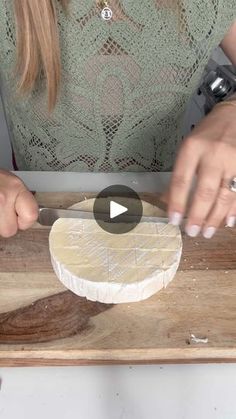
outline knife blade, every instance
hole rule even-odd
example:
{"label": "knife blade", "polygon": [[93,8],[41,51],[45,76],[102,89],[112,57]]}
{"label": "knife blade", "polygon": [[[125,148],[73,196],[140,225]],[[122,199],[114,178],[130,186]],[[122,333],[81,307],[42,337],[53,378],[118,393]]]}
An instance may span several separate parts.
{"label": "knife blade", "polygon": [[[39,208],[39,212],[38,221],[41,225],[47,226],[51,226],[57,219],[61,218],[90,219],[95,220],[93,212],[87,211],[68,209],[48,208]],[[134,215],[124,214],[120,218],[116,217],[113,219],[110,218],[110,214],[106,213],[97,213],[96,218],[102,221],[113,223],[121,222],[124,223],[137,223],[137,216]],[[146,216],[142,216],[140,222],[168,223],[169,219],[165,217]]]}

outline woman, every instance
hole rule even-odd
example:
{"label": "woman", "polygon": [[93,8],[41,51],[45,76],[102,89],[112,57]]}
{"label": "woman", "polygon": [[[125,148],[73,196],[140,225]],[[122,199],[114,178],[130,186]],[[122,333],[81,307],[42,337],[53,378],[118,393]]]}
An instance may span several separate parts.
{"label": "woman", "polygon": [[[110,0],[109,4],[99,0],[0,0],[0,34],[1,38],[0,59],[2,94],[17,168],[21,170],[102,171],[173,171],[170,187],[164,198],[168,201],[168,213],[172,224],[180,224],[186,210],[186,204],[193,175],[197,174],[197,186],[188,214],[186,233],[193,237],[201,232],[207,238],[211,238],[220,224],[225,221],[230,226],[234,226],[236,213],[236,195],[230,188],[230,181],[236,174],[236,106],[218,106],[182,141],[180,133],[180,125],[187,102],[195,89],[214,47],[220,44],[231,61],[236,65],[236,0],[128,0]],[[33,197],[20,180],[7,172],[0,171],[0,235],[7,237],[14,235],[18,229],[28,229],[37,217],[37,205]]]}

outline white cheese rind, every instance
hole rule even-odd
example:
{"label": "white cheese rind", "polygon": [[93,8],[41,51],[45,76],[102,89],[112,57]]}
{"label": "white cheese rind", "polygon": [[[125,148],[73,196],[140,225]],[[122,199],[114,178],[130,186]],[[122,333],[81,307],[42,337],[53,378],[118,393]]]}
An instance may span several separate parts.
{"label": "white cheese rind", "polygon": [[182,250],[182,246],[176,253],[176,259],[169,269],[156,271],[149,277],[140,282],[123,283],[94,282],[87,279],[78,277],[69,271],[67,267],[58,261],[51,255],[51,260],[53,268],[57,276],[64,285],[73,292],[78,295],[92,301],[98,301],[104,303],[122,303],[135,302],[147,299],[148,298],[157,292],[166,287],[176,274],[181,256]]}
{"label": "white cheese rind", "polygon": [[[49,246],[53,268],[58,278],[65,286],[76,294],[92,301],[99,301],[103,303],[125,303],[139,301],[146,299],[168,285],[174,277],[180,262],[182,251],[182,240],[179,228],[170,225],[149,223],[146,227],[140,224],[131,232],[121,235],[113,235],[102,231],[95,221],[89,220],[64,220],[60,219],[53,225],[49,238]],[[153,215],[153,206],[149,204]],[[108,263],[106,259],[106,250],[108,255]],[[150,215],[148,210],[145,215]],[[159,255],[163,253],[164,258]],[[91,209],[93,201],[91,199]],[[85,201],[87,206],[89,201]],[[126,251],[128,256],[125,258]],[[94,252],[97,247],[98,251]]]}

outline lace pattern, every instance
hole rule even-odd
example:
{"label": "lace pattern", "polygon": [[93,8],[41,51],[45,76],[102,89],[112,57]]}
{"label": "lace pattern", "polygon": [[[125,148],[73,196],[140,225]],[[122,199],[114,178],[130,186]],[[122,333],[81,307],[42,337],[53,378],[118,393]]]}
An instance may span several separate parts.
{"label": "lace pattern", "polygon": [[183,0],[178,2],[179,10],[172,6],[176,0],[110,0],[109,4],[114,14],[114,19],[110,22],[103,21],[100,17],[100,9],[94,0],[71,0],[69,17],[65,16],[63,11],[57,0],[58,18],[62,56],[62,86],[57,105],[52,115],[48,118],[44,81],[27,97],[22,100],[16,99],[12,74],[16,55],[15,46],[15,31],[12,4],[12,0],[0,0],[0,34],[2,43],[0,51],[0,70],[5,90],[4,101],[14,150],[18,167],[22,170],[75,171],[171,171],[181,137],[180,131],[182,118],[187,102],[198,84],[204,68],[214,47],[218,45],[236,17],[236,0]]}

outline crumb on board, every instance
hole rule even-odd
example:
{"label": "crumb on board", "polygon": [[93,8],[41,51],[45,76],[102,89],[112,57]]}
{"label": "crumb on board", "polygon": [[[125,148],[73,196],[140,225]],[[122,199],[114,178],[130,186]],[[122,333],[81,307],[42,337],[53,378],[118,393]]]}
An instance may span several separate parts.
{"label": "crumb on board", "polygon": [[225,271],[225,274],[228,274],[228,271]]}
{"label": "crumb on board", "polygon": [[199,338],[197,337],[193,334],[191,334],[191,341],[195,343],[208,343],[208,338],[204,337],[206,338]]}
{"label": "crumb on board", "polygon": [[193,278],[194,283],[196,280],[196,278]]}
{"label": "crumb on board", "polygon": [[199,295],[196,295],[196,298],[199,298]]}
{"label": "crumb on board", "polygon": [[192,269],[195,267],[192,265],[189,267]]}
{"label": "crumb on board", "polygon": [[210,269],[208,268],[210,267],[206,267],[206,270]]}

